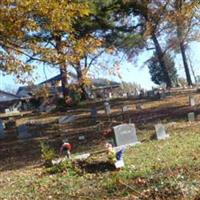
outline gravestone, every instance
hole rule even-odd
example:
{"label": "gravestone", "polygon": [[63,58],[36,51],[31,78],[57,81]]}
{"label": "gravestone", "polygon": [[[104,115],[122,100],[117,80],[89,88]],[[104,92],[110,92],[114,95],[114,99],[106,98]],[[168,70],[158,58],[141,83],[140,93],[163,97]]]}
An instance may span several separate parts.
{"label": "gravestone", "polygon": [[195,98],[193,96],[189,96],[189,103],[191,107],[195,106],[196,105]]}
{"label": "gravestone", "polygon": [[4,125],[1,119],[0,122],[0,139],[1,139],[5,138]]}
{"label": "gravestone", "polygon": [[195,116],[194,112],[190,112],[189,114],[188,112],[188,121],[190,122],[194,122],[195,120]]}
{"label": "gravestone", "polygon": [[72,116],[64,116],[60,117],[58,121],[59,123],[60,124],[69,123],[74,121],[78,118],[74,115],[70,115]]}
{"label": "gravestone", "polygon": [[155,127],[157,140],[163,140],[169,137],[169,136],[170,135],[166,134],[165,127],[161,124],[156,124]]}
{"label": "gravestone", "polygon": [[125,120],[125,114],[127,113],[128,109],[128,107],[127,106],[123,106],[122,109],[122,117],[123,119],[121,120]]}
{"label": "gravestone", "polygon": [[23,125],[19,125],[17,128],[18,134],[18,138],[21,139],[26,139],[31,138],[31,134],[29,133],[28,126],[25,124],[21,124]]}
{"label": "gravestone", "polygon": [[128,107],[127,106],[123,106],[122,109],[123,114],[124,113],[128,111]]}
{"label": "gravestone", "polygon": [[115,142],[117,146],[130,145],[134,145],[139,143],[137,138],[135,126],[134,124],[123,124],[113,127],[114,131],[115,138]]}
{"label": "gravestone", "polygon": [[105,102],[104,104],[105,112],[107,116],[110,116],[111,112],[111,108],[109,102]]}
{"label": "gravestone", "polygon": [[93,122],[96,122],[97,120],[97,108],[96,107],[92,107],[91,112],[91,117]]}

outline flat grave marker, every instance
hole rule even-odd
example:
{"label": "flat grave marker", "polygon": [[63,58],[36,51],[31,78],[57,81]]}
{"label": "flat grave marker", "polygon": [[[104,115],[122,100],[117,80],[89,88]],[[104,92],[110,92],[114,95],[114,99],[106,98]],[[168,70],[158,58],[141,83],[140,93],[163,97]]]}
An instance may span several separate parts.
{"label": "flat grave marker", "polygon": [[85,136],[83,135],[81,135],[78,137],[79,141],[84,141],[85,140]]}
{"label": "flat grave marker", "polygon": [[74,115],[65,115],[67,116],[63,116],[59,118],[58,123],[61,124],[69,123],[74,121],[78,118]]}
{"label": "flat grave marker", "polygon": [[156,124],[155,127],[157,140],[163,140],[170,137],[168,136],[170,135],[166,134],[166,133],[164,125],[159,123],[160,124]]}
{"label": "flat grave marker", "polygon": [[139,142],[137,138],[135,126],[134,124],[123,124],[113,127],[114,130],[115,140],[117,146],[130,145],[134,145],[139,144]]}

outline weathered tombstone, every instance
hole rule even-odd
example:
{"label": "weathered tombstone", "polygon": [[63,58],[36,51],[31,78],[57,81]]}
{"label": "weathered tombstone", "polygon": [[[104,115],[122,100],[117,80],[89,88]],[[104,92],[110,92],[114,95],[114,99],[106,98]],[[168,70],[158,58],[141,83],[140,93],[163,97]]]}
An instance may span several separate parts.
{"label": "weathered tombstone", "polygon": [[5,136],[4,127],[4,125],[1,119],[0,121],[0,139],[3,139]]}
{"label": "weathered tombstone", "polygon": [[196,105],[195,98],[193,96],[189,96],[189,103],[191,107],[195,106]]}
{"label": "weathered tombstone", "polygon": [[156,124],[155,127],[157,140],[163,140],[169,137],[168,133],[167,135],[164,127],[162,124]]}
{"label": "weathered tombstone", "polygon": [[190,122],[194,122],[195,120],[195,116],[194,112],[190,112],[189,114],[188,112],[188,121]]}
{"label": "weathered tombstone", "polygon": [[18,136],[19,139],[26,139],[31,138],[31,135],[28,130],[28,126],[25,124],[21,124],[23,125],[19,125],[17,128],[18,132],[19,135]]}
{"label": "weathered tombstone", "polygon": [[74,121],[78,118],[74,115],[70,115],[72,116],[64,116],[60,117],[58,121],[59,123],[60,124],[69,123]]}
{"label": "weathered tombstone", "polygon": [[133,124],[123,124],[113,127],[115,136],[115,141],[117,146],[128,145],[134,145],[139,144],[136,133],[135,125]]}
{"label": "weathered tombstone", "polygon": [[125,119],[125,114],[127,113],[128,109],[128,107],[127,106],[123,106],[122,109],[122,116],[124,121]]}
{"label": "weathered tombstone", "polygon": [[93,122],[96,122],[97,120],[97,108],[96,107],[92,107],[91,112],[91,117]]}
{"label": "weathered tombstone", "polygon": [[123,113],[128,111],[128,107],[127,106],[123,106],[122,109],[122,111]]}
{"label": "weathered tombstone", "polygon": [[109,116],[110,116],[111,112],[111,108],[109,102],[105,102],[104,104],[105,110],[106,115]]}

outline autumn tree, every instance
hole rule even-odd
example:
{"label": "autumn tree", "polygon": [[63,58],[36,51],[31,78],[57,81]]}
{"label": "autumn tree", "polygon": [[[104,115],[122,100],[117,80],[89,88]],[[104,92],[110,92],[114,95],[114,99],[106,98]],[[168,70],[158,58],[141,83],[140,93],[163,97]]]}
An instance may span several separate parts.
{"label": "autumn tree", "polygon": [[[76,63],[75,62],[81,59],[84,51],[88,47],[87,41],[92,41],[94,37],[87,35],[81,39],[77,38],[76,32],[73,28],[73,25],[77,19],[81,18],[89,14],[90,10],[86,1],[78,2],[80,1],[60,0],[45,1],[41,0],[37,1],[30,0],[18,1],[14,3],[8,0],[1,4],[1,24],[0,28],[1,44],[3,51],[1,54],[1,66],[7,73],[10,70],[18,72],[13,64],[21,64],[21,67],[25,72],[32,69],[31,65],[25,63],[30,63],[30,61],[36,61],[51,65],[55,67],[59,67],[62,78],[62,82],[63,96],[66,98],[68,94],[67,84],[67,68],[70,62]],[[6,38],[6,31],[10,34],[9,39]],[[25,55],[21,60],[21,56]]]}
{"label": "autumn tree", "polygon": [[199,19],[199,15],[198,2],[196,1],[174,0],[170,5],[169,8],[168,21],[171,25],[170,30],[168,42],[170,48],[176,53],[180,53],[182,57],[183,63],[184,68],[188,85],[192,85],[191,73],[190,72],[188,60],[186,52],[190,42],[198,40],[199,36],[200,36],[199,31],[199,26],[200,24]]}

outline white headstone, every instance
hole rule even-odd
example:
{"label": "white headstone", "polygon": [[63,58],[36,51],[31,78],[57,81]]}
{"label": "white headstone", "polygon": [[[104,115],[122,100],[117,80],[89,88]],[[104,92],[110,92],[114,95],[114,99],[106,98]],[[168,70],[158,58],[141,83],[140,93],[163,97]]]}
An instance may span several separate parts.
{"label": "white headstone", "polygon": [[195,120],[195,116],[194,112],[190,112],[189,114],[188,112],[188,121],[190,122],[194,122]]}
{"label": "white headstone", "polygon": [[139,142],[137,138],[135,126],[134,124],[123,124],[113,127],[114,131],[116,144],[117,146],[130,145],[134,145],[139,144]]}
{"label": "white headstone", "polygon": [[191,107],[195,106],[196,105],[195,98],[193,96],[189,96],[189,103]]}
{"label": "white headstone", "polygon": [[109,102],[105,102],[104,104],[105,108],[105,112],[107,116],[108,114],[108,117],[111,113],[111,108]]}
{"label": "white headstone", "polygon": [[158,140],[162,140],[168,138],[169,136],[170,135],[166,134],[165,127],[161,124],[157,124],[155,125],[156,135]]}

